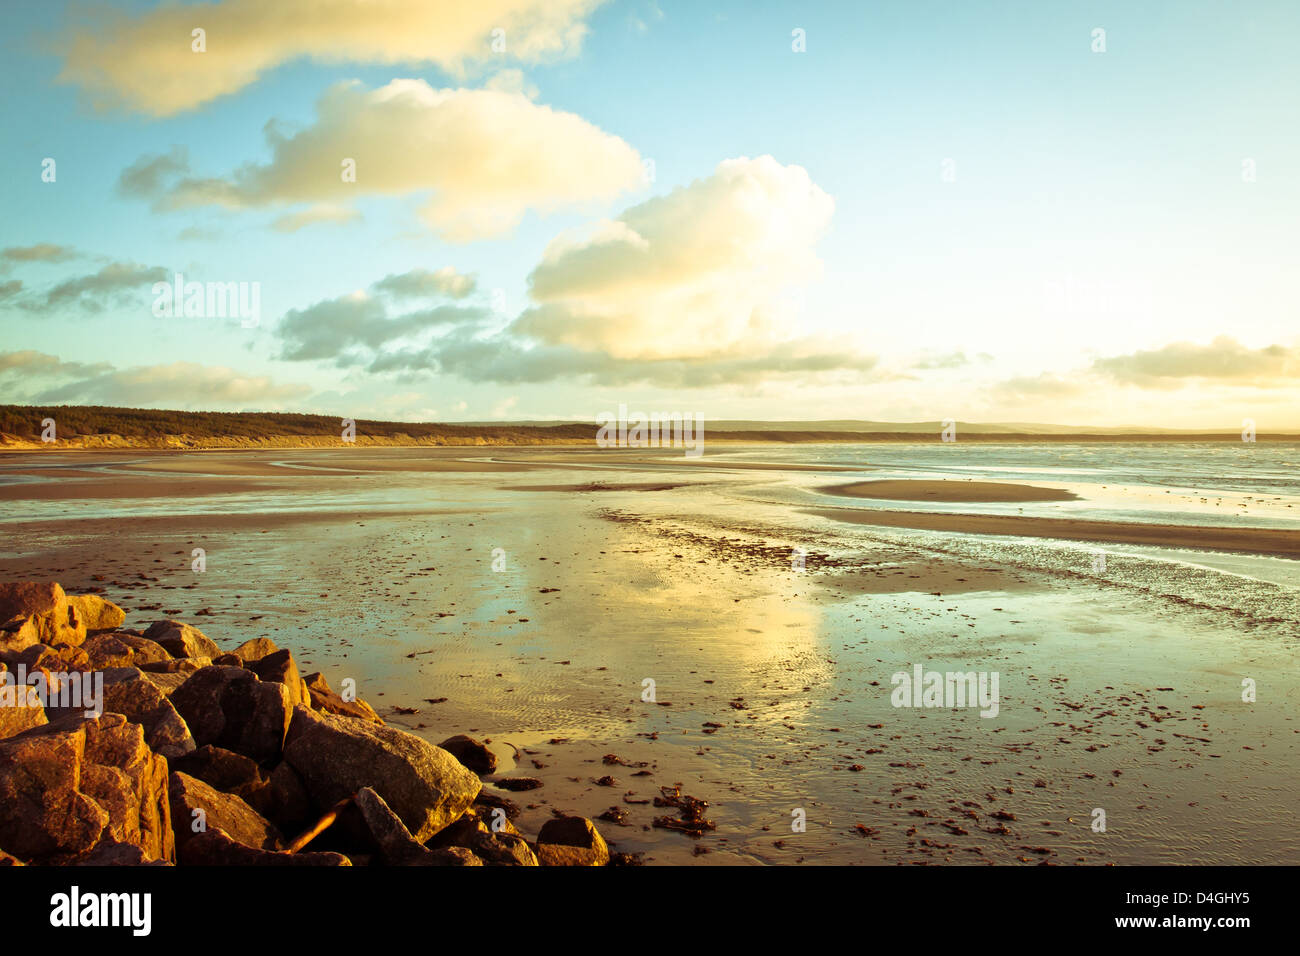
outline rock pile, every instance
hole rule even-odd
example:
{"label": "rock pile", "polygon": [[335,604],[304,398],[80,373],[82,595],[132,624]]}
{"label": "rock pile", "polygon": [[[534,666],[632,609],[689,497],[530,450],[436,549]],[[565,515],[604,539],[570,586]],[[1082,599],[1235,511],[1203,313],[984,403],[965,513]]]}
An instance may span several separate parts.
{"label": "rock pile", "polygon": [[301,675],[292,654],[261,637],[225,653],[199,629],[178,621],[157,621],[142,632],[125,628],[123,609],[96,595],[67,596],[57,583],[0,584],[0,865],[288,865],[353,866],[606,865],[611,852],[591,821],[577,816],[549,821],[532,842],[510,822],[517,811],[509,801],[483,790],[479,776],[495,771],[495,757],[482,743],[464,735],[451,736],[440,747],[387,724],[370,705],[335,694],[321,674]]}

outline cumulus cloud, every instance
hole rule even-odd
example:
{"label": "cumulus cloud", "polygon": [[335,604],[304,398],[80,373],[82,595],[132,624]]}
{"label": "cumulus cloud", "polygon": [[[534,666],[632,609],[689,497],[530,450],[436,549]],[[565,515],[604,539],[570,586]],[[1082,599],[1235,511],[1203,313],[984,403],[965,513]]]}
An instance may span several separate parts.
{"label": "cumulus cloud", "polygon": [[274,383],[269,377],[244,375],[233,369],[187,362],[118,368],[108,363],[68,362],[46,353],[29,350],[0,353],[0,383],[7,400],[36,404],[97,404],[136,407],[264,409],[277,409],[305,397],[311,390],[303,385]]}
{"label": "cumulus cloud", "polygon": [[[319,99],[315,123],[292,133],[271,122],[264,130],[273,155],[267,164],[246,164],[225,177],[194,176],[184,152],[143,157],[122,173],[118,188],[125,194],[148,198],[161,210],[208,205],[242,209],[289,203],[345,203],[361,195],[430,194],[420,213],[430,227],[451,241],[469,241],[508,233],[530,209],[543,215],[565,207],[609,200],[642,184],[644,175],[639,155],[630,145],[573,114],[539,105],[522,92],[498,89],[435,89],[422,80],[399,79],[372,91],[355,81],[334,85]],[[355,163],[355,181],[344,181],[344,161]]]}
{"label": "cumulus cloud", "polygon": [[1300,349],[1275,345],[1252,350],[1228,336],[1219,336],[1207,345],[1185,342],[1172,343],[1159,349],[1099,359],[1094,362],[1093,369],[1120,383],[1152,388],[1178,388],[1195,381],[1207,381],[1225,384],[1265,387],[1285,383],[1293,384],[1300,373]]}
{"label": "cumulus cloud", "polygon": [[280,358],[288,361],[329,360],[341,366],[356,364],[369,360],[377,352],[391,343],[406,339],[418,339],[437,329],[479,323],[487,317],[489,311],[483,307],[443,305],[390,317],[385,298],[358,291],[352,294],[320,302],[301,310],[290,310],[277,325],[276,334],[281,342]]}
{"label": "cumulus cloud", "polygon": [[126,300],[134,292],[155,282],[169,280],[169,274],[161,267],[149,267],[129,262],[109,262],[97,272],[68,279],[55,285],[42,294],[16,300],[16,304],[31,312],[44,313],[60,309],[75,308],[88,312],[99,312],[111,305]]}
{"label": "cumulus cloud", "polygon": [[834,203],[801,168],[763,157],[723,161],[713,175],[626,210],[620,217],[556,237],[529,278],[533,304],[504,328],[489,329],[490,314],[479,308],[446,306],[408,315],[391,315],[392,301],[415,289],[455,296],[450,270],[385,277],[372,287],[374,293],[333,300],[287,316],[280,328],[287,358],[327,358],[352,365],[368,360],[371,373],[450,373],[471,381],[524,384],[566,379],[609,385],[651,383],[671,387],[751,385],[775,378],[825,377],[854,382],[881,377],[877,359],[842,340],[831,341],[799,334],[797,312],[786,293],[821,274],[814,246],[829,222]]}
{"label": "cumulus cloud", "polygon": [[446,295],[458,299],[466,297],[474,291],[476,284],[475,276],[458,273],[453,267],[446,267],[433,271],[418,269],[402,274],[391,274],[373,285],[377,291],[385,292],[397,297],[412,298]]}
{"label": "cumulus cloud", "polygon": [[292,233],[311,225],[324,224],[342,225],[359,220],[362,216],[357,210],[344,206],[322,203],[279,217],[272,224],[272,228],[280,232]]}
{"label": "cumulus cloud", "polygon": [[770,350],[791,337],[797,318],[782,301],[784,291],[820,276],[821,264],[813,248],[829,224],[835,205],[800,166],[783,166],[770,156],[726,160],[709,176],[628,209],[620,217],[560,236],[549,245],[531,277],[531,297],[539,304],[519,318],[515,330],[547,344],[603,351],[616,358],[688,358],[711,354],[730,358]]}
{"label": "cumulus cloud", "polygon": [[[221,0],[201,5],[164,4],[133,16],[112,10],[83,15],[55,44],[64,61],[59,80],[80,86],[98,107],[123,107],[161,117],[184,111],[245,88],[273,67],[304,57],[328,63],[434,64],[457,75],[488,57],[534,63],[572,55],[579,49],[586,32],[585,19],[603,0],[368,0]],[[206,53],[192,52],[192,30],[204,29]]]}

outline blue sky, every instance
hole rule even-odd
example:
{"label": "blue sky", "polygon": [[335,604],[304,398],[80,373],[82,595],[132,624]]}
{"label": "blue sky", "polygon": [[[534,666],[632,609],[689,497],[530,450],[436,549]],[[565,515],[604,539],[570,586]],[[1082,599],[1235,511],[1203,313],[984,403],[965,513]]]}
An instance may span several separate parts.
{"label": "blue sky", "polygon": [[[5,8],[0,167],[0,256],[0,401],[303,410],[359,417],[460,420],[548,417],[587,419],[618,404],[699,412],[707,417],[1018,420],[1097,424],[1298,426],[1297,215],[1300,210],[1300,7],[1286,2],[1011,3],[1007,2],[710,3],[490,0],[479,22],[441,24],[447,3],[292,3],[315,47],[258,20],[251,3],[222,0],[174,22],[207,27],[209,50],[196,54],[155,3],[31,4]],[[152,279],[179,272],[196,281],[261,283],[260,320],[155,316]],[[225,205],[173,186],[146,197],[120,188],[125,169],[183,147],[190,179],[220,182]],[[396,300],[374,289],[383,277],[449,270],[474,282],[468,293]],[[337,158],[365,130],[358,184],[299,196],[295,185]],[[296,158],[279,158],[263,133],[272,119],[288,135],[307,130]],[[326,91],[351,80],[351,94],[332,121],[317,111]],[[313,209],[330,218],[287,233],[273,224]],[[385,20],[363,42],[348,17]],[[110,268],[78,295],[48,293]],[[160,67],[158,32],[184,54]],[[384,113],[393,81],[409,110]],[[495,23],[505,24],[506,51],[490,49]],[[56,182],[41,182],[43,158],[57,160]],[[792,50],[793,30],[804,30],[806,51]],[[89,27],[106,10],[125,19]]]}

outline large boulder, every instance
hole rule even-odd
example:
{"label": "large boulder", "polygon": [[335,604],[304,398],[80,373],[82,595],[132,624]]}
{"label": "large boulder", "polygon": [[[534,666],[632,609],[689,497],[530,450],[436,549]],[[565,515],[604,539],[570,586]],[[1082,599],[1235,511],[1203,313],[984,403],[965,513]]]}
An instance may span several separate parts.
{"label": "large boulder", "polygon": [[15,675],[8,673],[4,664],[0,662],[0,739],[9,738],[32,728],[48,723],[48,719],[39,696],[32,687],[17,684]]}
{"label": "large boulder", "polygon": [[403,822],[417,841],[422,843],[457,818],[474,802],[482,783],[447,752],[414,735],[380,724],[298,708],[294,712],[284,750],[285,760],[298,772],[317,807],[327,808],[364,787],[372,787]]}
{"label": "large boulder", "polygon": [[174,861],[174,841],[166,792],[167,760],[153,753],[144,740],[143,728],[114,713],[94,718],[65,718],[0,742],[0,845],[24,859],[55,862],[91,851],[102,839],[139,846],[148,860]]}
{"label": "large boulder", "polygon": [[578,816],[567,816],[553,819],[544,824],[537,838],[536,845],[537,855],[542,866],[600,866],[609,864],[609,851],[606,843],[591,820]]}
{"label": "large boulder", "polygon": [[219,828],[212,828],[188,840],[180,854],[180,862],[185,865],[200,866],[351,866],[351,861],[347,857],[335,852],[310,852],[293,854],[251,848],[234,840]]}
{"label": "large boulder", "polygon": [[246,664],[261,660],[267,656],[276,652],[278,648],[272,640],[266,637],[258,637],[245,642],[231,652],[236,657]]}
{"label": "large boulder", "polygon": [[129,632],[114,632],[95,634],[89,637],[82,646],[88,657],[90,668],[97,670],[121,667],[138,667],[172,660],[169,652],[156,642]]}
{"label": "large boulder", "polygon": [[277,650],[255,660],[246,662],[244,666],[251,670],[264,682],[271,682],[283,684],[288,692],[291,706],[302,706],[311,707],[309,692],[306,684],[301,677],[291,652],[287,650]]}
{"label": "large boulder", "polygon": [[88,594],[86,595],[69,595],[67,599],[83,622],[87,631],[111,630],[121,627],[125,621],[125,613],[121,607],[97,595]]}
{"label": "large boulder", "polygon": [[169,796],[178,849],[183,853],[186,844],[197,835],[216,827],[237,842],[257,849],[278,850],[284,842],[280,831],[238,796],[221,792],[198,779],[181,772],[174,772],[170,775]]}
{"label": "large boulder", "polygon": [[215,658],[221,654],[220,648],[197,628],[179,621],[167,620],[153,623],[144,633],[144,637],[159,643],[175,658]]}
{"label": "large boulder", "polygon": [[18,650],[37,642],[52,645],[58,643],[81,644],[86,638],[86,626],[60,585],[53,582],[29,582],[0,584],[0,648]]}
{"label": "large boulder", "polygon": [[141,725],[145,731],[146,741],[154,752],[168,758],[176,758],[195,750],[196,745],[187,725],[164,693],[137,669],[118,668],[113,671],[114,680],[104,677],[102,708],[104,712],[123,714],[130,721]]}
{"label": "large boulder", "polygon": [[240,667],[209,666],[198,671],[170,696],[170,701],[185,721],[198,745],[213,744],[245,755],[259,762],[277,759],[280,755],[291,714],[287,689],[282,684],[261,682],[252,672]]}
{"label": "large boulder", "polygon": [[470,736],[460,734],[447,738],[438,745],[453,755],[462,765],[481,776],[495,773],[497,766],[497,757],[485,744]]}
{"label": "large boulder", "polygon": [[346,716],[382,724],[382,720],[370,705],[360,699],[346,700],[331,689],[323,676],[318,672],[306,676],[303,681],[307,687],[313,709],[340,716]]}

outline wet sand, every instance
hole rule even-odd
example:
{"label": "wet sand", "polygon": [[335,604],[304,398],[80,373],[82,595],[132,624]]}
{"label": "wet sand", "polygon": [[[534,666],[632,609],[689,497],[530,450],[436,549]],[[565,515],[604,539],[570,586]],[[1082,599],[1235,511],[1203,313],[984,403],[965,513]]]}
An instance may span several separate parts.
{"label": "wet sand", "polygon": [[920,512],[825,508],[809,510],[811,514],[857,524],[970,534],[1020,536],[1059,540],[1120,544],[1133,544],[1213,550],[1295,558],[1300,556],[1300,530],[1247,527],[1224,527],[1154,524],[1029,516],[991,515],[962,515]]}

